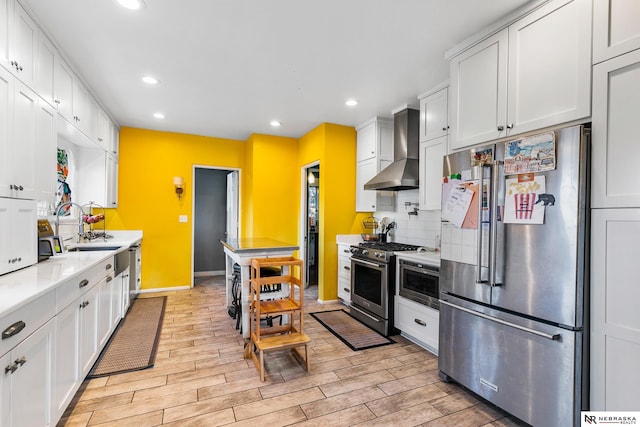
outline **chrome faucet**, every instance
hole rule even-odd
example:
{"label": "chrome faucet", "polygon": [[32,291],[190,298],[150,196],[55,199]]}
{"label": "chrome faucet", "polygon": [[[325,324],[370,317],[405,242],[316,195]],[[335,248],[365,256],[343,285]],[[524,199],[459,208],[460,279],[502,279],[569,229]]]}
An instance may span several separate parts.
{"label": "chrome faucet", "polygon": [[76,206],[78,209],[78,238],[77,243],[79,243],[84,234],[83,215],[83,210],[82,206],[77,203],[71,202],[66,202],[56,207],[55,235],[59,235],[59,226],[60,212],[64,207],[69,206],[71,207]]}

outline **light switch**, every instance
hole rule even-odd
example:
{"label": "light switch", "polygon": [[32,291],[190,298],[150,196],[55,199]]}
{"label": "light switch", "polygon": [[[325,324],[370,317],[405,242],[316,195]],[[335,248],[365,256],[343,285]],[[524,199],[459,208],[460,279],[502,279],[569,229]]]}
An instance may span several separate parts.
{"label": "light switch", "polygon": [[179,222],[184,223],[188,222],[188,216],[186,215],[180,215],[179,218]]}

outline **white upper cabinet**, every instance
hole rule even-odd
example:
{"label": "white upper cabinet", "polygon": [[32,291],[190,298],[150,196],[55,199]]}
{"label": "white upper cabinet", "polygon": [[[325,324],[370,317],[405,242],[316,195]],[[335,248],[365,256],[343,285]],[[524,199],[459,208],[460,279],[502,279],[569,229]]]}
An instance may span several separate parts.
{"label": "white upper cabinet", "polygon": [[595,64],[622,54],[640,48],[640,2],[636,0],[595,0],[593,7],[594,12],[593,45],[593,63]]}
{"label": "white upper cabinet", "polygon": [[112,133],[111,124],[109,118],[102,108],[97,107],[97,128],[96,141],[101,147],[107,151],[112,152],[112,141],[111,143]]}
{"label": "white upper cabinet", "polygon": [[[13,134],[12,143],[9,144],[9,182],[12,192],[11,197],[29,199],[36,199],[36,159],[37,155],[36,122],[38,103],[38,96],[25,85],[16,80],[14,89]],[[51,159],[53,168],[55,159]]]}
{"label": "white upper cabinet", "polygon": [[35,160],[36,162],[36,200],[49,202],[53,206],[55,202],[55,197],[57,180],[56,163],[57,137],[57,113],[51,105],[40,98],[36,110],[36,131],[37,151]]}
{"label": "white upper cabinet", "polygon": [[55,98],[54,101],[57,106],[58,113],[69,122],[74,123],[73,104],[74,80],[73,72],[71,70],[64,61],[57,57],[55,62],[54,81]]}
{"label": "white upper cabinet", "polygon": [[418,97],[420,104],[420,142],[426,141],[441,137],[449,133],[448,112],[448,81],[445,87],[434,92],[429,92]]}
{"label": "white upper cabinet", "polygon": [[0,196],[5,197],[11,196],[9,167],[10,163],[9,151],[11,138],[13,134],[13,106],[14,78],[8,71],[0,66]]}
{"label": "white upper cabinet", "polygon": [[544,4],[502,30],[451,59],[452,136],[450,143],[452,150],[491,140],[590,117],[591,47],[591,2],[587,0],[555,0]]}
{"label": "white upper cabinet", "polygon": [[[498,138],[505,135],[504,125],[506,114],[507,55],[508,31],[503,30],[469,49],[451,60],[451,111],[452,115],[451,148],[455,149]],[[497,123],[503,123],[500,127]]]}
{"label": "white upper cabinet", "polygon": [[54,88],[57,51],[53,44],[41,30],[39,34],[37,56],[36,79],[36,90],[40,97],[53,106],[55,106],[55,95]]}
{"label": "white upper cabinet", "polygon": [[10,61],[9,57],[11,33],[13,27],[14,5],[14,0],[0,0],[0,65],[1,65],[8,69],[10,68]]}
{"label": "white upper cabinet", "polygon": [[35,81],[37,57],[38,33],[39,29],[31,17],[26,12],[20,4],[16,2],[15,4],[13,32],[10,37],[9,49],[9,62],[12,73],[29,87],[33,88]]}
{"label": "white upper cabinet", "polygon": [[395,210],[395,193],[387,191],[364,190],[364,184],[393,162],[393,120],[385,119],[377,117],[364,123],[356,128],[357,132],[356,199],[356,212],[373,212],[377,210]]}
{"label": "white upper cabinet", "polygon": [[640,49],[598,64],[593,69],[593,120],[592,143],[592,208],[617,207],[640,207],[640,182],[637,171],[637,160],[640,156],[640,143],[638,139],[638,111],[640,111]]}

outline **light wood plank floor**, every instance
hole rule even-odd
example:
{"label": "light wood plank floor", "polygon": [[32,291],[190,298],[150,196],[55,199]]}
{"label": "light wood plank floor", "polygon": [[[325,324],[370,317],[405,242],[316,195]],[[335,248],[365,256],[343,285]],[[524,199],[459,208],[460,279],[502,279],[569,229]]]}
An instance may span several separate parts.
{"label": "light wood plank floor", "polygon": [[[217,426],[221,425],[242,426],[521,426],[518,421],[459,387],[438,380],[437,357],[399,336],[394,337],[396,344],[355,352],[351,350],[309,315],[305,315],[305,331],[312,340],[310,347],[311,372],[306,372],[290,351],[269,353],[265,358],[267,373],[266,381],[261,383],[252,361],[243,359],[244,341],[235,326],[235,321],[227,315],[222,276],[202,281],[194,289],[142,296],[168,295],[168,299],[155,366],[147,370],[85,381],[58,426]],[[321,305],[316,302],[317,290],[312,286],[305,294],[305,312],[338,309],[341,305]]]}

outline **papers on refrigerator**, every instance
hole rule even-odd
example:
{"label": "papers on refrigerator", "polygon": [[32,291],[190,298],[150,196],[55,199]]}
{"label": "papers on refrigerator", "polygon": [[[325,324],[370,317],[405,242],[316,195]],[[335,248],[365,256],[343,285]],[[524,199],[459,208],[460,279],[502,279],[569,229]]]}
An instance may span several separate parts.
{"label": "papers on refrigerator", "polygon": [[525,180],[517,178],[512,178],[506,179],[504,221],[506,223],[529,224],[543,224],[546,203],[544,197],[540,199],[540,195],[545,194],[545,176],[532,176],[530,180]]}
{"label": "papers on refrigerator", "polygon": [[442,219],[450,222],[458,227],[461,227],[464,221],[473,198],[474,192],[469,186],[462,185],[458,185],[450,189],[449,193],[441,212]]}

